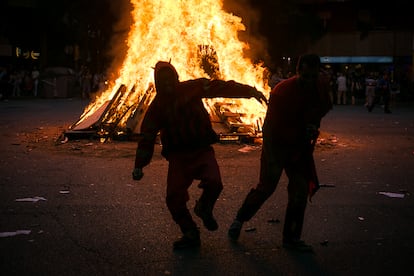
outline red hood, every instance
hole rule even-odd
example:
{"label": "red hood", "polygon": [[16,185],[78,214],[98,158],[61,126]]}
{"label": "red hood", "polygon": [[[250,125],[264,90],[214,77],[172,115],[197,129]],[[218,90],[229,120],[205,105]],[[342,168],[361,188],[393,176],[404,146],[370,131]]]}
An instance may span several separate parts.
{"label": "red hood", "polygon": [[171,70],[174,74],[175,76],[176,86],[179,82],[179,77],[177,72],[175,68],[171,63],[163,61],[158,61],[156,64],[155,68],[154,73],[155,86],[157,87],[158,78],[158,74],[160,70],[162,70],[166,69]]}

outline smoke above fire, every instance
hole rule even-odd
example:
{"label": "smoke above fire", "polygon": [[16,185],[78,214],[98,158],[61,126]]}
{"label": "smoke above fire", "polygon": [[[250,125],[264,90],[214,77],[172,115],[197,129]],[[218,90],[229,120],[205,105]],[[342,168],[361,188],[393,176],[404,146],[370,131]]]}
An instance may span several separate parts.
{"label": "smoke above fire", "polygon": [[[266,77],[266,69],[262,61],[255,56],[258,52],[265,53],[263,46],[252,31],[248,31],[243,21],[250,22],[252,26],[256,22],[248,18],[244,20],[232,13],[225,10],[221,0],[130,0],[130,15],[126,17],[130,23],[129,30],[126,40],[120,45],[113,46],[117,50],[121,49],[126,52],[118,54],[124,59],[111,68],[114,79],[110,81],[111,85],[92,101],[84,111],[76,125],[89,118],[111,100],[122,89],[122,96],[115,107],[123,116],[115,116],[119,126],[126,125],[128,119],[134,112],[135,107],[153,88],[153,68],[158,60],[169,61],[175,66],[180,77],[180,81],[202,77],[236,81],[253,86],[267,95],[269,90]],[[264,117],[265,107],[253,99],[213,99],[206,103],[206,107],[211,107],[215,101],[225,101],[229,103],[231,111],[243,114],[242,118],[245,123],[256,124],[259,117]],[[240,4],[227,2],[225,7],[232,7],[241,10]],[[252,49],[248,41],[253,42],[256,49]],[[108,123],[116,119],[106,118]],[[248,7],[244,14],[248,14]]]}

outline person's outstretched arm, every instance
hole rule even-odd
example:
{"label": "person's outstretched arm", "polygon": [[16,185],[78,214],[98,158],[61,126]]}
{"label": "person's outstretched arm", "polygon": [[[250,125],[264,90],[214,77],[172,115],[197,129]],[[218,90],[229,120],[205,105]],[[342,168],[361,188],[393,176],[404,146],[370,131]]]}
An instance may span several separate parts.
{"label": "person's outstretched arm", "polygon": [[228,98],[251,98],[253,97],[263,104],[266,103],[267,105],[267,99],[265,95],[254,87],[244,84],[239,83],[232,80],[228,81],[220,80],[211,80],[204,78],[200,78],[202,79],[191,80],[181,84],[186,87],[184,91],[188,91],[188,96],[190,97],[215,98],[219,97]]}

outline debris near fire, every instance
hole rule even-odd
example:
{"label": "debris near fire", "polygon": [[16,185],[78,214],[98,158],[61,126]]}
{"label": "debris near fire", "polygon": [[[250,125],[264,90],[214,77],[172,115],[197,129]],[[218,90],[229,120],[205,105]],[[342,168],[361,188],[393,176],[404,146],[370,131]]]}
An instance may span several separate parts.
{"label": "debris near fire", "polygon": [[141,93],[141,98],[137,100],[133,99],[134,97],[138,97],[134,86],[127,94],[126,85],[120,85],[113,97],[104,103],[96,110],[91,115],[82,117],[65,131],[62,135],[60,139],[66,137],[70,139],[77,138],[100,139],[101,143],[111,139],[116,139],[120,140],[131,139],[138,134],[133,132],[139,127],[147,107],[154,96],[154,86],[150,85],[145,93]]}
{"label": "debris near fire", "polygon": [[210,110],[210,115],[214,129],[218,135],[221,142],[240,142],[253,143],[257,138],[261,138],[261,127],[262,123],[258,121],[256,125],[243,123],[242,117],[246,114],[233,112],[231,107],[233,103],[223,102],[215,102],[213,106],[209,106],[206,101],[207,108],[208,106]]}
{"label": "debris near fire", "polygon": [[[148,107],[155,95],[155,87],[151,83],[145,93],[141,93],[141,98],[137,101],[132,97],[138,97],[133,88],[128,93],[125,85],[120,85],[113,97],[104,103],[93,113],[86,117],[82,117],[65,131],[58,139],[57,144],[61,141],[65,141],[73,139],[98,139],[102,142],[113,140],[137,140],[140,135],[140,127],[144,116]],[[247,114],[231,111],[235,109],[232,102],[212,102],[205,99],[205,106],[209,110],[213,128],[217,132],[220,142],[241,142],[252,143],[257,139],[261,139],[261,128],[262,122],[261,118],[254,124],[249,124],[243,123],[243,117]]]}

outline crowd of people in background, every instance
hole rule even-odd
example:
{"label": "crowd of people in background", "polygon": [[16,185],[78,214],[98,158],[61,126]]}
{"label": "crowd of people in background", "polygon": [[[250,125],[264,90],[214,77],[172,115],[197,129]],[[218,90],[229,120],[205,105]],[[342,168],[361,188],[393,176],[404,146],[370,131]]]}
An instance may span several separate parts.
{"label": "crowd of people in background", "polygon": [[34,93],[37,93],[38,85],[39,71],[23,69],[21,70],[10,70],[6,67],[0,67],[0,79],[1,83],[0,88],[1,99],[7,99],[11,97],[29,96]]}
{"label": "crowd of people in background", "polygon": [[[380,66],[376,69],[366,70],[344,67],[344,70],[339,69],[335,70],[331,68],[326,68],[321,69],[321,73],[327,76],[331,90],[330,91],[331,102],[335,105],[350,105],[365,106],[368,112],[372,112],[375,107],[380,107],[386,113],[391,113],[397,102],[398,101],[402,102],[406,100],[411,101],[414,99],[413,89],[414,84],[410,79],[407,72],[398,72]],[[268,84],[271,89],[278,83],[291,77],[291,72],[283,73],[281,69],[277,68],[268,77]]]}
{"label": "crowd of people in background", "polygon": [[[330,94],[331,100],[334,105],[364,105],[369,113],[376,107],[381,107],[385,113],[391,113],[391,109],[396,103],[398,97],[410,99],[409,91],[411,91],[412,84],[407,78],[387,69],[381,69],[369,71],[357,70],[336,70],[330,69],[322,69],[322,73],[328,77],[330,88]],[[268,84],[271,89],[278,83],[290,77],[290,72],[283,73],[281,69],[277,67],[268,77]],[[400,95],[402,90],[405,91],[404,95]]]}
{"label": "crowd of people in background", "polygon": [[[48,80],[53,78],[46,70],[42,70],[37,66],[35,65],[31,67],[17,68],[13,68],[5,66],[0,66],[0,100],[7,100],[11,98],[28,97],[46,97],[45,93],[43,88],[48,85],[55,85]],[[85,99],[92,99],[93,95],[106,89],[107,78],[105,73],[101,72],[93,72],[88,66],[84,65],[78,71],[68,70],[68,72],[74,72],[71,76],[74,80],[74,95],[78,94]]]}
{"label": "crowd of people in background", "polygon": [[[363,74],[355,72],[336,72],[338,73],[329,72],[330,77],[331,97],[332,102],[337,105],[345,105],[349,103],[352,105],[357,105],[357,99],[363,100],[363,104],[367,109],[371,113],[375,106],[381,106],[385,114],[386,113],[391,113],[391,108],[395,103],[397,98],[401,91],[401,83],[398,77],[394,76],[393,73],[387,70],[371,71]],[[408,84],[406,89],[409,89]]]}
{"label": "crowd of people in background", "polygon": [[[391,72],[386,70],[381,70],[365,72],[360,72],[356,70],[343,70],[345,71],[323,70],[329,77],[331,92],[331,101],[336,105],[344,105],[348,104],[355,105],[360,103],[360,99],[364,99],[364,104],[369,112],[373,110],[375,106],[382,106],[385,113],[391,113],[391,108],[395,103],[402,89],[410,91],[412,84],[406,79],[405,81]],[[48,84],[47,77],[43,71],[36,65],[31,67],[17,68],[4,66],[0,66],[0,100],[6,100],[10,98],[23,97],[46,97],[43,87]],[[93,99],[94,95],[106,89],[108,80],[106,74],[102,72],[95,72],[85,65],[82,65],[74,74],[75,83],[74,87],[76,90],[73,94],[78,95],[84,99]],[[284,72],[279,68],[275,68],[272,72],[268,72],[268,83],[271,89],[278,83],[293,76],[290,71]],[[386,87],[379,88],[379,84],[385,84]]]}

